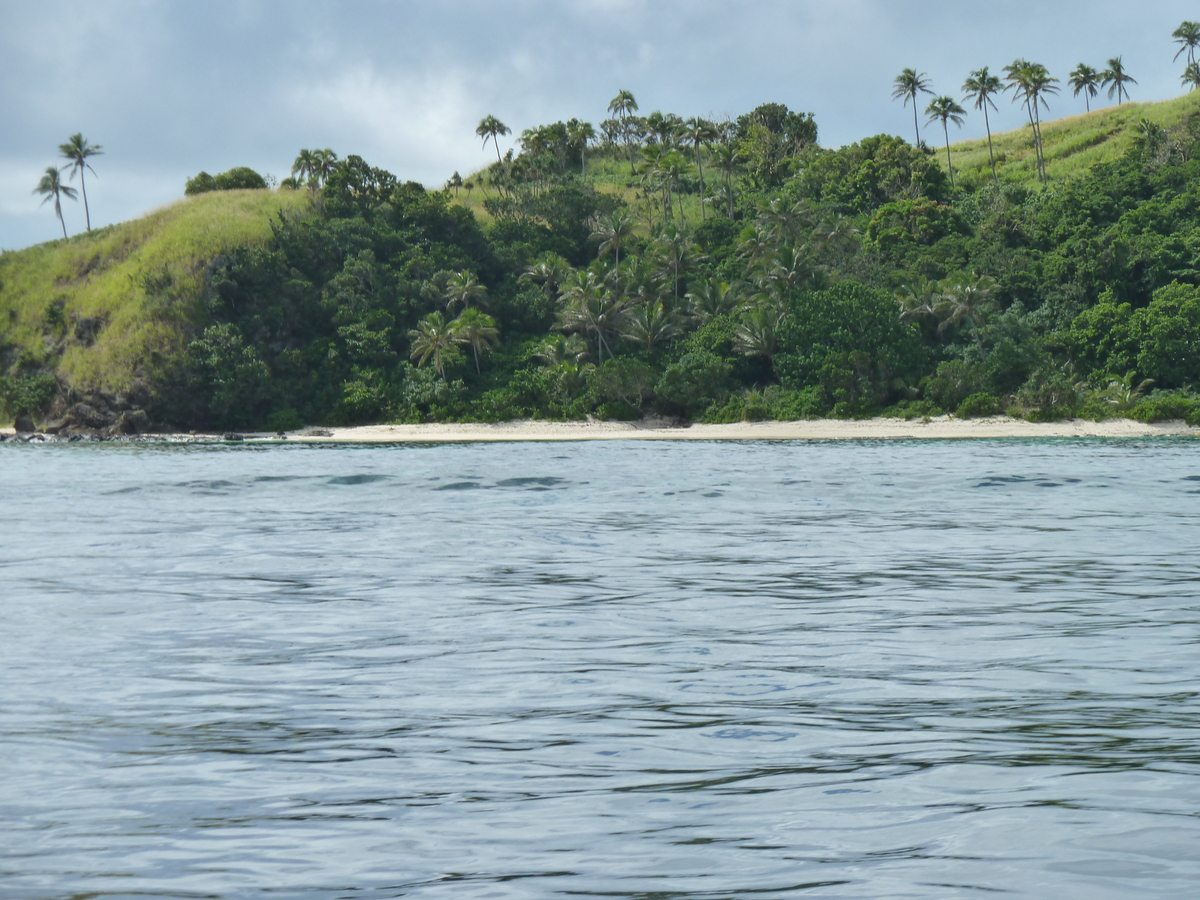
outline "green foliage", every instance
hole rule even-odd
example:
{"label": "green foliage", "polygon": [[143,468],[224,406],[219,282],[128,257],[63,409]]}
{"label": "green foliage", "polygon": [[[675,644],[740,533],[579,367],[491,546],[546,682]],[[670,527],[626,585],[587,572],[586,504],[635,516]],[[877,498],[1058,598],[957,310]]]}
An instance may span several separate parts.
{"label": "green foliage", "polygon": [[916,382],[926,356],[915,327],[900,321],[894,301],[882,292],[847,282],[823,291],[800,292],[787,299],[787,314],[778,328],[779,350],[775,365],[784,386],[796,389],[819,384],[829,405],[846,404],[845,409],[859,411],[885,402],[894,393],[898,384]]}
{"label": "green foliage", "polygon": [[965,398],[957,407],[955,414],[958,418],[965,419],[993,416],[1002,412],[1001,400],[992,394],[985,392],[976,392]]}
{"label": "green foliage", "polygon": [[253,189],[267,189],[267,183],[261,175],[247,167],[236,167],[214,176],[202,171],[185,183],[185,195],[189,196],[214,191]]}
{"label": "green foliage", "polygon": [[36,417],[47,407],[57,392],[57,382],[53,376],[45,373],[25,373],[5,376],[0,376],[0,419],[9,420],[24,416]]}

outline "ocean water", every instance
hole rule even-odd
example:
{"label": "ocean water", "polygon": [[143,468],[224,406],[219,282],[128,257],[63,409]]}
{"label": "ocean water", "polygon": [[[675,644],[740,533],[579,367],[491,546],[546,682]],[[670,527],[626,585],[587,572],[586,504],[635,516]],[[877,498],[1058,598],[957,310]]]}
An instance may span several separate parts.
{"label": "ocean water", "polygon": [[363,446],[213,445],[0,445],[0,896],[7,898],[658,898],[954,898],[992,895],[1085,900],[1195,897],[1200,873],[1200,441],[1114,440],[501,444]]}

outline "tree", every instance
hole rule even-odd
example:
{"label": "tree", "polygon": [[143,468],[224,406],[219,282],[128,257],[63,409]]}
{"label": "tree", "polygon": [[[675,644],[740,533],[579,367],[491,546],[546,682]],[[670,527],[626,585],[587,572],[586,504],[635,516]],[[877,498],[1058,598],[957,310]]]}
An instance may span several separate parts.
{"label": "tree", "polygon": [[620,292],[620,255],[621,245],[633,234],[634,221],[627,209],[618,209],[607,215],[592,220],[593,231],[590,239],[600,241],[597,255],[599,259],[612,252],[615,258],[614,269],[616,276],[616,291]]}
{"label": "tree", "polygon": [[488,114],[479,124],[476,129],[476,134],[483,139],[484,149],[488,140],[492,140],[497,153],[498,164],[503,161],[498,146],[498,137],[510,134],[511,130],[494,116]]}
{"label": "tree", "polygon": [[81,186],[85,207],[86,228],[90,232],[90,212],[86,193],[85,170],[95,171],[87,161],[90,157],[103,154],[101,145],[91,145],[83,137],[81,133],[76,133],[69,138],[67,142],[59,146],[60,153],[71,163],[70,170],[70,176],[72,180],[77,172],[80,176]]}
{"label": "tree", "polygon": [[1187,66],[1181,78],[1182,84],[1186,86],[1190,86],[1190,90],[1195,90],[1200,87],[1200,63],[1194,62],[1190,62]]}
{"label": "tree", "polygon": [[1002,83],[997,76],[991,74],[986,66],[973,72],[964,83],[962,88],[965,93],[964,100],[973,101],[976,110],[982,110],[985,116],[985,126],[988,137],[990,161],[994,179],[998,181],[988,110],[988,106],[997,109],[991,97],[1002,90]]}
{"label": "tree", "polygon": [[459,190],[463,185],[463,179],[458,171],[454,171],[451,177],[447,182],[447,189],[454,189],[455,196],[457,199]]}
{"label": "tree", "polygon": [[1195,53],[1200,44],[1200,23],[1192,21],[1184,21],[1172,34],[1175,43],[1180,44],[1180,48],[1175,55],[1173,61],[1186,51],[1188,65],[1196,63]]}
{"label": "tree", "polygon": [[452,326],[446,322],[440,312],[433,312],[421,319],[415,329],[407,333],[412,340],[412,350],[410,358],[417,361],[418,368],[422,367],[431,360],[439,375],[444,376],[444,368],[449,356],[453,353],[457,340]]}
{"label": "tree", "polygon": [[487,288],[478,282],[476,278],[467,271],[461,271],[453,274],[447,279],[443,294],[447,310],[452,310],[455,305],[461,305],[464,311],[471,307],[474,302],[483,305],[487,305]]}
{"label": "tree", "polygon": [[943,125],[946,144],[947,162],[952,189],[954,185],[954,179],[948,134],[948,121],[954,121],[960,128],[964,122],[965,110],[949,96],[939,96],[932,101],[926,110],[928,116],[927,125],[940,120]]}
{"label": "tree", "polygon": [[568,125],[568,137],[572,144],[578,146],[580,152],[581,174],[586,177],[586,150],[589,143],[595,139],[596,135],[595,129],[591,123],[572,120]]}
{"label": "tree", "polygon": [[1050,76],[1045,66],[1018,58],[1005,68],[1006,79],[1009,83],[1006,88],[1014,90],[1014,102],[1021,100],[1026,107],[1034,137],[1035,155],[1037,170],[1040,180],[1045,183],[1046,175],[1040,126],[1040,109],[1048,106],[1045,96],[1056,93],[1058,89],[1054,86],[1059,80]]}
{"label": "tree", "polygon": [[1124,71],[1122,57],[1118,56],[1109,60],[1107,64],[1108,68],[1102,75],[1102,86],[1108,87],[1108,96],[1111,100],[1115,94],[1118,100],[1118,105],[1121,105],[1122,97],[1128,98],[1129,94],[1124,85],[1131,83],[1137,84],[1136,80]]}
{"label": "tree", "polygon": [[315,180],[318,186],[323,186],[333,172],[338,159],[337,155],[330,147],[321,150],[313,151],[312,169],[310,173]]}
{"label": "tree", "polygon": [[670,341],[679,334],[680,330],[675,313],[664,306],[662,302],[657,301],[652,303],[643,303],[622,315],[620,336],[651,351],[658,344]]}
{"label": "tree", "polygon": [[[699,117],[694,117],[684,122],[683,138],[692,144],[700,185],[701,196],[703,199],[705,192],[705,187],[701,156],[701,147],[708,144],[716,138],[717,131],[712,123]],[[701,218],[704,219],[704,204],[701,203]]]}
{"label": "tree", "polygon": [[917,102],[919,94],[924,93],[932,95],[933,91],[929,87],[929,82],[925,73],[917,73],[914,69],[906,68],[894,80],[895,87],[892,94],[892,99],[902,99],[905,107],[911,100],[914,108],[914,126],[916,133],[916,146],[920,146],[919,126],[917,116]]}
{"label": "tree", "polygon": [[481,372],[479,358],[480,352],[489,349],[498,341],[499,335],[494,318],[475,308],[467,308],[449,325],[454,342],[472,347],[477,374]]}
{"label": "tree", "polygon": [[299,152],[291,167],[291,175],[301,182],[307,183],[315,177],[316,157],[312,150],[302,148]]}
{"label": "tree", "polygon": [[620,121],[622,137],[628,150],[631,171],[631,175],[636,174],[633,152],[632,139],[632,132],[630,126],[630,116],[639,109],[634,95],[628,90],[622,88],[610,102],[607,108],[609,113],[616,117]]}
{"label": "tree", "polygon": [[78,194],[75,190],[61,182],[59,169],[52,166],[46,169],[33,193],[44,195],[43,205],[53,199],[55,214],[59,219],[62,226],[64,240],[67,236],[61,205],[61,197],[65,196],[69,199],[75,199]]}
{"label": "tree", "polygon": [[1098,94],[1101,81],[1101,73],[1084,63],[1080,63],[1069,75],[1069,83],[1073,90],[1073,96],[1078,97],[1082,92],[1085,97],[1086,110],[1090,113],[1090,99]]}

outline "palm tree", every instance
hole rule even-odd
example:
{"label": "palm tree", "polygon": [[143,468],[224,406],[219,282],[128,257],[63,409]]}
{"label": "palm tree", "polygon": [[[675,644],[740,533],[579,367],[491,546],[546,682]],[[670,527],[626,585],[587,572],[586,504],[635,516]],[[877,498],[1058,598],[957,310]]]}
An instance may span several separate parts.
{"label": "palm tree", "polygon": [[928,116],[927,125],[940,120],[943,125],[946,144],[947,161],[952,188],[954,187],[954,177],[951,159],[948,135],[948,121],[954,121],[960,128],[964,122],[965,110],[949,96],[938,96],[930,103],[926,110]]}
{"label": "palm tree", "polygon": [[576,122],[568,131],[568,137],[571,142],[579,146],[581,157],[581,174],[586,177],[586,149],[589,143],[595,139],[596,133],[593,124],[586,122]]}
{"label": "palm tree", "polygon": [[733,310],[739,303],[739,292],[738,287],[711,277],[694,283],[691,290],[684,295],[688,303],[688,312],[695,321],[702,324],[717,316]]}
{"label": "palm tree", "polygon": [[986,352],[983,345],[977,323],[977,316],[989,301],[998,288],[997,282],[989,276],[984,275],[972,281],[961,278],[955,280],[944,286],[941,296],[942,303],[938,311],[941,319],[938,330],[940,334],[948,327],[966,319],[969,323],[982,360],[986,362]]}
{"label": "palm tree", "polygon": [[458,171],[454,171],[451,177],[447,182],[447,188],[453,188],[455,195],[457,199],[459,190],[463,185],[463,179]]}
{"label": "palm tree", "polygon": [[471,346],[478,375],[480,371],[479,353],[488,349],[498,341],[499,335],[494,318],[475,308],[466,308],[449,326],[453,339],[457,343]]}
{"label": "palm tree", "polygon": [[989,154],[994,180],[998,181],[988,110],[988,106],[997,109],[991,97],[1002,90],[1002,83],[997,76],[991,74],[986,66],[973,72],[964,83],[962,88],[965,93],[964,100],[973,101],[975,108],[984,112],[989,145]]}
{"label": "palm tree", "polygon": [[1035,157],[1039,179],[1045,184],[1046,175],[1040,126],[1040,111],[1042,107],[1049,108],[1045,96],[1056,93],[1058,89],[1054,86],[1059,80],[1050,76],[1045,66],[1022,59],[1018,59],[1005,68],[1006,79],[1009,83],[1006,89],[1014,89],[1014,101],[1021,100],[1026,107],[1034,137]]}
{"label": "palm tree", "polygon": [[1186,51],[1188,64],[1196,63],[1195,53],[1198,46],[1200,48],[1200,23],[1192,21],[1184,21],[1172,34],[1175,43],[1180,44],[1180,48],[1173,59],[1173,61]]}
{"label": "palm tree", "polygon": [[1129,94],[1124,85],[1130,83],[1137,84],[1136,80],[1127,74],[1123,68],[1122,57],[1118,56],[1109,60],[1107,64],[1108,68],[1102,75],[1102,85],[1108,87],[1108,95],[1110,99],[1116,94],[1118,101],[1118,105],[1121,105],[1122,97],[1128,98]]}
{"label": "palm tree", "polygon": [[597,255],[600,259],[612,251],[615,257],[614,270],[616,277],[616,291],[620,292],[620,255],[621,245],[633,234],[634,220],[626,208],[621,208],[607,215],[592,220],[593,233],[589,237],[600,242]]}
{"label": "palm tree", "polygon": [[464,311],[474,304],[487,305],[487,288],[478,282],[475,276],[466,271],[459,271],[449,276],[444,287],[443,294],[447,310],[452,310],[455,305],[461,305]]}
{"label": "palm tree", "polygon": [[1078,97],[1080,93],[1084,93],[1086,110],[1090,113],[1090,99],[1098,94],[1101,78],[1101,73],[1084,63],[1080,63],[1070,74],[1068,82],[1073,89],[1073,96]]}
{"label": "palm tree", "polygon": [[67,142],[59,146],[60,153],[71,163],[70,170],[70,176],[72,180],[77,172],[80,174],[82,192],[85,205],[86,229],[90,232],[90,212],[86,192],[85,169],[95,171],[87,161],[89,157],[103,154],[101,145],[91,145],[83,137],[81,133],[76,133],[69,138]]}
{"label": "palm tree", "polygon": [[631,115],[638,110],[638,105],[634,96],[629,90],[621,89],[608,105],[607,110],[620,121],[623,138],[627,146],[631,170],[631,175],[636,174],[629,122]]}
{"label": "palm tree", "polygon": [[602,362],[606,350],[613,356],[607,340],[618,323],[623,307],[616,295],[606,290],[594,272],[589,270],[580,270],[563,285],[562,293],[564,305],[559,314],[559,327],[566,331],[594,334],[597,342],[597,360]]}
{"label": "palm tree", "polygon": [[772,367],[778,348],[777,334],[781,316],[777,308],[770,304],[761,304],[747,310],[735,332],[734,343],[735,349],[747,356],[764,356]]}
{"label": "palm tree", "polygon": [[53,199],[55,212],[60,221],[65,239],[67,235],[61,205],[61,197],[65,196],[69,199],[75,199],[78,194],[75,190],[61,182],[59,169],[52,166],[46,169],[33,193],[44,195],[43,205]]}
{"label": "palm tree", "polygon": [[1190,62],[1187,66],[1184,72],[1181,80],[1183,85],[1190,85],[1190,90],[1195,90],[1200,87],[1200,63],[1194,62]]}
{"label": "palm tree", "polygon": [[[701,156],[701,146],[706,145],[716,138],[717,131],[714,125],[706,120],[699,117],[694,117],[684,122],[683,135],[684,139],[693,145],[695,162],[697,167],[700,186],[701,197],[703,198],[705,193],[705,187]],[[704,204],[701,202],[701,217],[704,218]]]}
{"label": "palm tree", "polygon": [[488,115],[477,125],[476,134],[483,139],[484,149],[488,140],[492,140],[497,153],[498,164],[503,161],[498,146],[498,137],[510,134],[511,130],[494,116]]}
{"label": "palm tree", "polygon": [[291,175],[301,181],[306,182],[314,177],[316,160],[314,152],[308,149],[301,149],[298,154],[291,168]]}
{"label": "palm tree", "polygon": [[330,148],[312,151],[310,175],[316,187],[323,186],[334,171],[338,158],[337,154]]}
{"label": "palm tree", "polygon": [[457,341],[452,326],[446,323],[441,312],[433,312],[421,319],[416,328],[407,332],[412,341],[411,359],[417,360],[418,369],[431,360],[439,375],[444,377],[444,366]]}
{"label": "palm tree", "polygon": [[644,303],[625,313],[621,321],[620,336],[647,349],[651,350],[657,345],[671,340],[680,333],[676,314],[664,306],[661,301],[650,303]]}
{"label": "palm tree", "polygon": [[892,94],[892,99],[902,99],[905,107],[911,100],[914,108],[914,125],[916,133],[916,146],[920,146],[919,126],[917,116],[917,101],[920,93],[933,94],[925,73],[917,73],[914,69],[906,68],[894,80],[895,87]]}
{"label": "palm tree", "polygon": [[739,150],[731,143],[722,143],[715,148],[713,156],[715,163],[721,171],[725,182],[727,205],[727,215],[731,220],[734,215],[734,204],[733,175],[742,158]]}

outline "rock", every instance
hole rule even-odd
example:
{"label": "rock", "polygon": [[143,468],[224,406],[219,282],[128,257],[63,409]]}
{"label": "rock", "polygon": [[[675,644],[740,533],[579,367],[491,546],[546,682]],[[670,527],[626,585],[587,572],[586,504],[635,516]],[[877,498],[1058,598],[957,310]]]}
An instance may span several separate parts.
{"label": "rock", "polygon": [[95,407],[85,402],[79,402],[69,409],[64,419],[69,426],[76,428],[99,430],[112,424],[112,415],[99,410]]}
{"label": "rock", "polygon": [[91,346],[94,342],[99,332],[103,327],[105,323],[102,318],[81,318],[75,323],[74,336],[76,340],[85,346]]}
{"label": "rock", "polygon": [[149,417],[145,411],[140,409],[135,409],[121,413],[114,426],[115,433],[123,435],[139,435],[144,434],[150,430],[151,424]]}
{"label": "rock", "polygon": [[28,416],[23,415],[15,417],[14,425],[15,431],[19,434],[31,434],[36,431],[36,427],[32,419]]}
{"label": "rock", "polygon": [[224,434],[222,439],[226,441],[230,441],[239,442],[244,440],[242,435],[235,433],[232,432]]}

